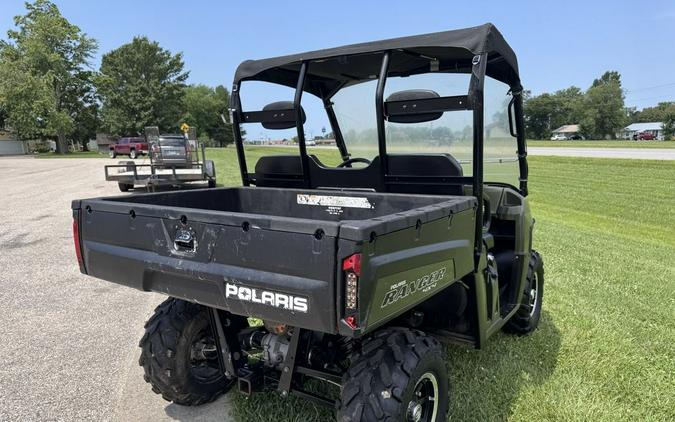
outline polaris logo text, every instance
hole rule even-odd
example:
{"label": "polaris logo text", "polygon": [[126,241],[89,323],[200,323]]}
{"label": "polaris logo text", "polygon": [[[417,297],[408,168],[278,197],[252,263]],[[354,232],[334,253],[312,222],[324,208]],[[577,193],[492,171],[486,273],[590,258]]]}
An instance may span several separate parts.
{"label": "polaris logo text", "polygon": [[437,286],[438,282],[442,280],[446,272],[446,268],[444,267],[417,279],[418,280],[408,281],[404,280],[393,285],[390,288],[385,295],[380,308],[384,308],[404,298],[419,292],[427,292],[433,289]]}
{"label": "polaris logo text", "polygon": [[226,298],[235,297],[239,300],[266,305],[283,309],[305,313],[308,313],[308,298],[297,296],[277,292],[262,290],[234,284],[226,283],[225,288],[225,294]]}

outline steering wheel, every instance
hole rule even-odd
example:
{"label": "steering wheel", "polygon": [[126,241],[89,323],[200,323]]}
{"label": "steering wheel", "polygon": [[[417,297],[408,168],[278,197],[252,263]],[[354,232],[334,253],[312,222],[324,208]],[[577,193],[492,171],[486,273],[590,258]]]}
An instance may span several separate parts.
{"label": "steering wheel", "polygon": [[347,167],[351,168],[352,163],[364,163],[368,165],[371,164],[371,160],[365,158],[355,157],[354,158],[350,158],[337,165],[337,168],[342,168]]}

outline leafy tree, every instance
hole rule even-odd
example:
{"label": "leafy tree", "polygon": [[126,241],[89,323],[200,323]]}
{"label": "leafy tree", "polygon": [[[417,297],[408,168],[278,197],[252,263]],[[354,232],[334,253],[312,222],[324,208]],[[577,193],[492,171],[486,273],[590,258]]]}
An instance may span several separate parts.
{"label": "leafy tree", "polygon": [[80,112],[90,105],[93,99],[91,82],[92,72],[88,70],[90,61],[97,48],[97,43],[62,16],[56,5],[47,0],[36,0],[32,3],[26,3],[27,14],[13,18],[16,29],[7,31],[7,41],[0,41],[0,100],[9,124],[17,133],[19,139],[42,138],[56,138],[57,152],[67,152],[67,140],[75,131]]}
{"label": "leafy tree", "polygon": [[136,37],[130,42],[103,55],[100,71],[96,78],[96,87],[102,103],[101,116],[103,126],[111,135],[140,135],[146,126],[159,126],[162,131],[176,131],[183,109],[183,92],[189,72],[183,71],[184,65],[182,53],[173,54],[145,37]]}
{"label": "leafy tree", "polygon": [[626,122],[625,108],[624,103],[624,94],[621,86],[621,82],[619,73],[615,71],[607,71],[598,79],[594,80],[592,86],[587,90],[584,100],[584,108],[583,117],[581,121],[581,129],[583,133],[590,137],[597,138],[615,137],[617,132],[623,127]]}
{"label": "leafy tree", "polygon": [[206,138],[214,141],[218,146],[225,146],[233,142],[233,136],[231,124],[222,120],[228,120],[229,91],[221,85],[218,86],[214,89],[204,85],[194,85],[184,88],[184,113],[181,120],[192,126],[196,126],[200,139]]}
{"label": "leafy tree", "polygon": [[580,88],[574,86],[558,91],[552,94],[545,93],[535,97],[530,97],[525,100],[524,107],[526,131],[529,135],[539,139],[544,139],[550,137],[552,131],[559,127],[569,124],[577,124],[581,120],[584,96]]}
{"label": "leafy tree", "polygon": [[675,135],[675,110],[672,110],[663,120],[663,125],[664,139],[668,140],[672,139]]}
{"label": "leafy tree", "polygon": [[79,143],[84,151],[88,150],[88,141],[95,138],[98,129],[100,125],[99,112],[99,107],[97,103],[92,103],[90,104],[85,104],[77,114],[74,123],[75,130],[72,134],[73,141]]}
{"label": "leafy tree", "polygon": [[632,117],[631,122],[662,122],[675,113],[675,102],[660,102],[657,106],[651,107],[647,107],[642,110],[638,112]]}
{"label": "leafy tree", "polygon": [[551,124],[551,117],[555,108],[555,100],[551,94],[545,93],[540,95],[529,98],[524,104],[524,118],[526,129],[528,135],[537,139],[544,139],[549,137],[552,129]]}

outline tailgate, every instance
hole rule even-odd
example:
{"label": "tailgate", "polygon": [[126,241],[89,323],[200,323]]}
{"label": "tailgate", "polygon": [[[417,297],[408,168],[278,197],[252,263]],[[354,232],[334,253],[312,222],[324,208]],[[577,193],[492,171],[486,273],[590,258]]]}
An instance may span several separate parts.
{"label": "tailgate", "polygon": [[75,201],[72,208],[80,210],[80,228],[85,269],[91,276],[146,291],[152,291],[226,310],[236,314],[251,316],[324,332],[336,332],[335,297],[335,253],[338,225],[334,222],[312,222],[290,218],[239,213],[207,211],[97,200]]}

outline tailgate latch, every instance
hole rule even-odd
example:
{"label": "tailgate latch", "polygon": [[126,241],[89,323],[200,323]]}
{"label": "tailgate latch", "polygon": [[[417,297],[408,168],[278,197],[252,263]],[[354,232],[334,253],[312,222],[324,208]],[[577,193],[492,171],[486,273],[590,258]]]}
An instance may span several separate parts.
{"label": "tailgate latch", "polygon": [[196,242],[194,238],[194,232],[190,230],[182,229],[176,231],[174,242],[174,249],[181,252],[196,252]]}

